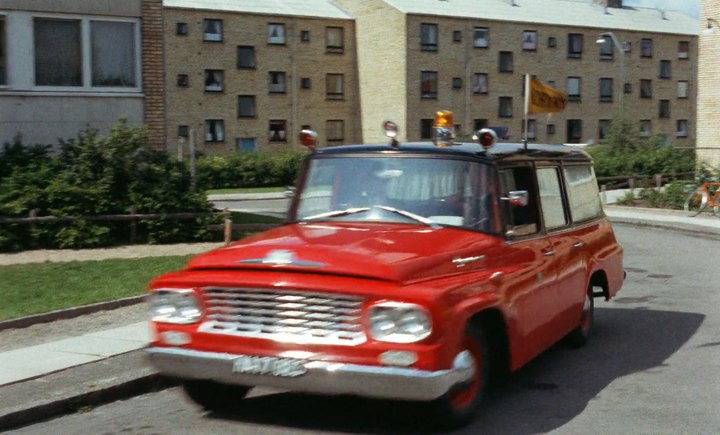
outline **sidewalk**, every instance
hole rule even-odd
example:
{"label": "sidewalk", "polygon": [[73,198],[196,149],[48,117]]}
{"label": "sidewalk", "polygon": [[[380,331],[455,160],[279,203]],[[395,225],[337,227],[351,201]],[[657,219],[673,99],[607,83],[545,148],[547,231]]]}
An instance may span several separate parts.
{"label": "sidewalk", "polygon": [[[106,403],[135,392],[142,393],[163,380],[144,360],[141,349],[151,340],[148,322],[130,318],[126,323],[114,324],[100,330],[92,330],[72,337],[0,352],[0,431],[67,412],[74,406]],[[218,243],[160,246],[132,246],[113,249],[83,250],[41,251],[12,254],[0,254],[0,265],[19,263],[110,258],[136,258],[202,252],[222,245]],[[720,219],[707,213],[691,218],[685,212],[605,205],[605,211],[611,222],[655,227],[701,234],[720,235]],[[4,340],[13,339],[12,330],[0,331],[0,350]],[[51,329],[55,326],[51,323],[46,327]]]}

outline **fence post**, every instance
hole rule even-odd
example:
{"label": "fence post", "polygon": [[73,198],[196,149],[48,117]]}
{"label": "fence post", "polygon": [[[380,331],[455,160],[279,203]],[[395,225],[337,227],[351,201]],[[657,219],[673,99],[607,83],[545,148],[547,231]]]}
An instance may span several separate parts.
{"label": "fence post", "polygon": [[[35,218],[37,217],[38,209],[31,209],[28,214],[29,218]],[[31,234],[34,234],[37,227],[35,223],[31,223],[30,226]]]}
{"label": "fence post", "polygon": [[228,218],[224,218],[224,244],[226,245],[230,244],[232,237],[232,219]]}
{"label": "fence post", "polygon": [[655,184],[658,189],[662,187],[663,177],[663,175],[661,174],[656,174],[655,177]]}
{"label": "fence post", "polygon": [[134,204],[130,209],[130,214],[133,216],[130,222],[130,244],[134,244],[136,243],[137,235],[137,220],[134,216],[137,212],[137,208]]}
{"label": "fence post", "polygon": [[635,187],[635,179],[633,178],[629,178],[628,180],[628,184],[630,189],[634,189]]}

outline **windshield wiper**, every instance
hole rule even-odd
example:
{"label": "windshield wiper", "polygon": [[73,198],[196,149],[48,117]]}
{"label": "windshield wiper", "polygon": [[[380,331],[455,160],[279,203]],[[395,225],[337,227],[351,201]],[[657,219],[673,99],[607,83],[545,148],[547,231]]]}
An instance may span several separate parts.
{"label": "windshield wiper", "polygon": [[354,208],[350,208],[343,210],[336,210],[322,213],[315,215],[309,216],[302,219],[303,220],[312,220],[319,219],[327,217],[335,217],[342,216],[364,212],[370,210],[370,207],[356,207]]}
{"label": "windshield wiper", "polygon": [[374,207],[376,207],[411,219],[429,226],[434,229],[442,228],[442,226],[436,222],[432,220],[416,214],[403,210],[387,206],[378,205]]}

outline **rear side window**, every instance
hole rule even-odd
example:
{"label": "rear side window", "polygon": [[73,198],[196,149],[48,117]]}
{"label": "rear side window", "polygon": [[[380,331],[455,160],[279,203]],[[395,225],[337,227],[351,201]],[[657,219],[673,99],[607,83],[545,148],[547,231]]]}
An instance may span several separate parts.
{"label": "rear side window", "polygon": [[557,168],[541,168],[537,170],[538,185],[540,192],[540,198],[544,222],[546,229],[553,229],[566,226],[568,224],[563,203],[559,173]]}
{"label": "rear side window", "polygon": [[590,166],[564,167],[565,178],[568,185],[568,193],[571,215],[573,222],[579,222],[596,218],[602,216],[602,209],[598,189],[593,170]]}

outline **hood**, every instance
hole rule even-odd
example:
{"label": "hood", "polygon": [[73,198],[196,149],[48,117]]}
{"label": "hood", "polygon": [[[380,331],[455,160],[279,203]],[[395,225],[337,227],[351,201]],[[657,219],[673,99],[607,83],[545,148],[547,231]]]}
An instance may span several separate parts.
{"label": "hood", "polygon": [[320,224],[296,224],[283,226],[243,240],[232,245],[197,256],[190,260],[186,269],[262,269],[353,276],[400,282],[414,281],[445,275],[458,273],[458,267],[451,261],[456,258],[481,255],[503,240],[486,234],[451,228],[435,228],[397,224],[372,224],[324,223]]}

